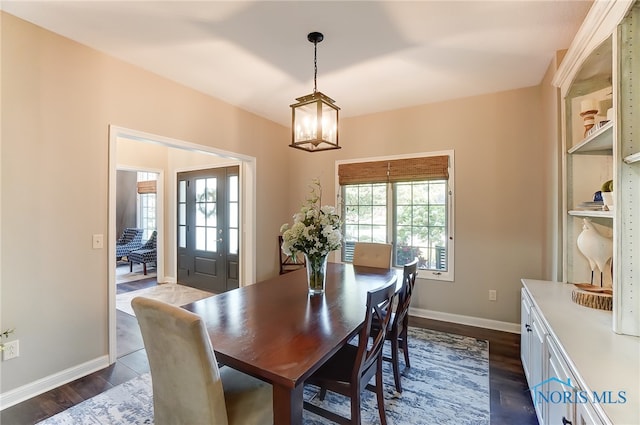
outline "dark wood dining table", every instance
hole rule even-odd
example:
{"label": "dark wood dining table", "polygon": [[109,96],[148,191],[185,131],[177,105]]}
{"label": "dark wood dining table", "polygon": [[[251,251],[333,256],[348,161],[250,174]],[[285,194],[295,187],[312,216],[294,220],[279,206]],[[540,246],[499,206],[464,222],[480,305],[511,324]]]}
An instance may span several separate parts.
{"label": "dark wood dining table", "polygon": [[396,279],[397,289],[401,287],[402,282],[395,269],[383,269],[355,266],[349,264],[329,263],[327,267],[326,288],[323,295],[309,295],[305,269],[299,270],[203,299],[183,307],[201,316],[207,328],[217,359],[221,363],[273,384],[274,424],[302,424],[303,396],[304,381],[340,348],[356,335],[363,324],[365,315],[367,291],[380,287]]}

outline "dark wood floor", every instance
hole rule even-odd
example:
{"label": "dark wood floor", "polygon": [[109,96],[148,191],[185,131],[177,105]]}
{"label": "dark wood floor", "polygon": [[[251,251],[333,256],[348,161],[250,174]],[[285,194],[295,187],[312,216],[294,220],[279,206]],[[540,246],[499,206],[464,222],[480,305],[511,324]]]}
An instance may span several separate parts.
{"label": "dark wood floor", "polygon": [[[104,369],[25,401],[0,412],[0,425],[11,425],[34,424],[98,394],[148,371],[149,367],[138,328],[136,318],[118,310],[117,314],[118,330],[118,359],[116,363]],[[486,329],[420,318],[412,317],[410,325],[468,336],[489,341],[491,424],[520,425],[538,424],[520,361],[520,350],[519,335]],[[152,278],[141,281],[118,285],[118,293],[125,292],[155,285],[156,281]]]}

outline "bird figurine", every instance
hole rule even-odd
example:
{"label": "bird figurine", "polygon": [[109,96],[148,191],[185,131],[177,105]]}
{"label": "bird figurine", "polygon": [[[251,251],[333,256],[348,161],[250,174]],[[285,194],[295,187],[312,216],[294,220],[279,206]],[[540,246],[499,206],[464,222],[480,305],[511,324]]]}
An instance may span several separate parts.
{"label": "bird figurine", "polygon": [[577,242],[578,249],[588,260],[591,270],[591,283],[593,286],[594,272],[596,268],[600,271],[600,286],[603,287],[603,273],[607,263],[611,260],[613,251],[613,244],[612,239],[601,235],[588,218],[583,218],[583,231],[578,235]]}

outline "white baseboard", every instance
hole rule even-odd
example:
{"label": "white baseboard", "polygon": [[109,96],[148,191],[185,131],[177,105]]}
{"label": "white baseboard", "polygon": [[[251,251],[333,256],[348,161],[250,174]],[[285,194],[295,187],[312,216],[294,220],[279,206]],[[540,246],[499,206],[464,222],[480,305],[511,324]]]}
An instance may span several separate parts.
{"label": "white baseboard", "polygon": [[413,316],[454,323],[478,327],[513,333],[519,334],[521,329],[520,323],[513,323],[475,317],[454,314],[423,309],[414,308],[410,308],[409,314]]}
{"label": "white baseboard", "polygon": [[109,357],[106,355],[67,369],[17,388],[4,393],[0,393],[0,411],[38,395],[99,370],[103,369],[109,366]]}

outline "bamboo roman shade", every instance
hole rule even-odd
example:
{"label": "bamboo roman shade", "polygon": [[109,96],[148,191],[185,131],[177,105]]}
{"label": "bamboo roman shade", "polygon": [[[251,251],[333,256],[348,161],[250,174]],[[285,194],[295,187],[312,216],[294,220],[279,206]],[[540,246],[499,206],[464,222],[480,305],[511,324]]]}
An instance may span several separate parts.
{"label": "bamboo roman shade", "polygon": [[137,190],[138,194],[143,194],[156,193],[157,182],[155,180],[151,180],[149,181],[141,181],[137,182]]}
{"label": "bamboo roman shade", "polygon": [[422,180],[431,180],[448,179],[448,155],[437,156],[378,161],[344,164],[340,164],[338,168],[339,180],[340,185],[352,184],[398,182]]}

